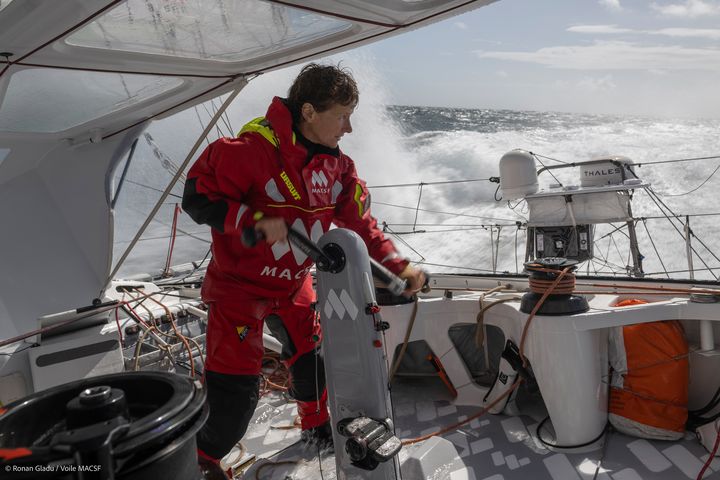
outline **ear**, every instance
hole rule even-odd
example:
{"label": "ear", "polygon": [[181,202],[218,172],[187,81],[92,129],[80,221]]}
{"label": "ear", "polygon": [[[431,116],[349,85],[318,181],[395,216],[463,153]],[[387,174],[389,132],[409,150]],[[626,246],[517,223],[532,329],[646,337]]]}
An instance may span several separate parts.
{"label": "ear", "polygon": [[304,121],[311,122],[315,117],[316,111],[313,106],[313,105],[307,102],[302,105],[301,110],[301,114],[303,118]]}

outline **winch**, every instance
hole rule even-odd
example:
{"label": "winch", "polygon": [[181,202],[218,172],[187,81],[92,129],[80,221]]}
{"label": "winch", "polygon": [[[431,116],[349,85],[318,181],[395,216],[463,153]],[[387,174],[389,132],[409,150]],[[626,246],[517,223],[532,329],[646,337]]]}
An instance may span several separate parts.
{"label": "winch", "polygon": [[[574,272],[579,261],[558,257],[545,257],[524,264],[526,271],[530,274],[529,279],[530,291],[522,296],[520,311],[530,314],[542,298],[546,297],[537,311],[537,315],[570,315],[589,311],[589,305],[585,297],[573,294],[575,286],[575,279]],[[546,292],[553,286],[552,293]]]}
{"label": "winch", "polygon": [[[50,478],[68,480],[107,480],[118,479],[151,480],[166,478],[182,480],[199,480],[205,478],[198,465],[195,435],[207,418],[208,410],[204,405],[205,393],[200,384],[187,377],[158,372],[134,372],[87,378],[39,392],[7,406],[0,413],[0,475],[11,472],[10,479]],[[215,478],[224,478],[221,471]]]}

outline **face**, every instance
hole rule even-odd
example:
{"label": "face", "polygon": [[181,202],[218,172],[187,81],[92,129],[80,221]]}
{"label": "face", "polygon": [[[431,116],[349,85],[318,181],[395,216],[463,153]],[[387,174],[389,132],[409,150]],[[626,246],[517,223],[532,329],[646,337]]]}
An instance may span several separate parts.
{"label": "face", "polygon": [[322,112],[318,112],[307,102],[303,107],[302,111],[304,120],[299,127],[302,134],[312,142],[331,148],[337,147],[339,141],[345,133],[352,133],[352,127],[350,122],[350,118],[354,110],[354,105],[345,106],[337,104],[333,104],[330,108]]}

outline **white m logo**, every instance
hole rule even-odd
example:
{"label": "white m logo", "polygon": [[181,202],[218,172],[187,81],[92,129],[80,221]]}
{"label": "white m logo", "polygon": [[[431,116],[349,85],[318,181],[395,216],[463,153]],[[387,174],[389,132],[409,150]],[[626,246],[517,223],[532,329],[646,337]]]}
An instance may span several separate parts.
{"label": "white m logo", "polygon": [[328,180],[323,171],[312,171],[312,185],[318,187],[328,187]]}

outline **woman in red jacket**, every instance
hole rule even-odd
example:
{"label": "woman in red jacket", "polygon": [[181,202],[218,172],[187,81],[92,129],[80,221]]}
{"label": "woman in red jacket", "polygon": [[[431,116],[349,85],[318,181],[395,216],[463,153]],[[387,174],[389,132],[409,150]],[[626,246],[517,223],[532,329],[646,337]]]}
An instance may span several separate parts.
{"label": "woman in red jacket", "polygon": [[[310,305],[315,301],[309,273],[313,261],[287,242],[287,225],[302,232],[315,241],[333,224],[356,231],[364,240],[372,257],[408,281],[410,291],[420,289],[425,275],[399,256],[393,244],[385,238],[369,211],[370,197],[364,182],[358,178],[353,161],[339,149],[338,143],[344,134],[352,132],[350,118],[358,101],[358,89],[352,76],[338,67],[310,64],[304,67],[290,88],[287,99],[274,98],[265,117],[258,118],[245,125],[237,138],[223,138],[209,145],[189,171],[183,198],[183,209],[197,222],[212,226],[212,257],[202,288],[203,299],[209,306],[205,380],[211,416],[198,435],[198,447],[203,458],[218,461],[242,438],[257,404],[262,353],[263,321],[283,345],[281,357],[291,373],[290,393],[297,401],[304,439],[331,445],[332,437],[330,428],[322,358],[316,354],[320,329]],[[261,232],[267,240],[249,248],[241,243],[242,230],[249,227]]]}

